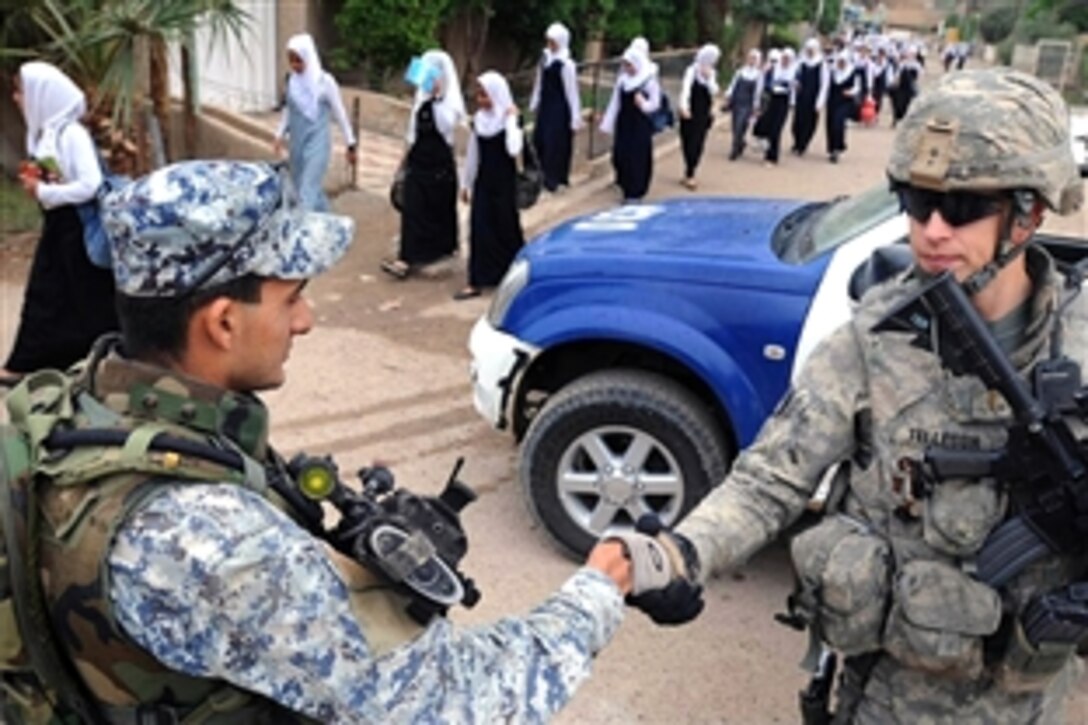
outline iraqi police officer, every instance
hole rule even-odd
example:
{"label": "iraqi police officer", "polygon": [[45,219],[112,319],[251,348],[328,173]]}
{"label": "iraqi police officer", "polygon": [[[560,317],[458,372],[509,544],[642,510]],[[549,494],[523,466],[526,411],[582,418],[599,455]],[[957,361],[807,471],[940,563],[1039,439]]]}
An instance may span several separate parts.
{"label": "iraqi police officer", "polygon": [[[403,592],[328,547],[299,523],[297,512],[267,483],[276,464],[267,440],[268,412],[254,393],[281,386],[292,339],[309,331],[314,319],[303,288],[345,254],[354,233],[349,217],[301,211],[281,170],[262,163],[195,161],[161,168],[109,197],[103,204],[104,223],[112,235],[122,340],[102,341],[77,376],[31,375],[8,404],[32,436],[46,426],[69,435],[93,427],[103,442],[121,430],[124,444],[113,448],[87,440],[67,453],[55,450],[37,463],[41,517],[38,521],[42,593],[37,620],[55,622],[56,667],[45,678],[59,692],[81,694],[81,719],[112,723],[209,722],[541,722],[565,704],[621,621],[627,568],[598,566],[602,550],[529,615],[457,632],[441,615],[421,626],[404,605]],[[151,442],[171,440],[165,452]]]}
{"label": "iraqi police officer", "polygon": [[[1064,355],[1083,367],[1088,358],[1088,296],[1071,293],[1051,256],[1032,240],[1046,210],[1068,215],[1080,207],[1084,191],[1070,152],[1068,112],[1059,95],[1045,83],[1007,68],[951,74],[918,100],[898,128],[887,173],[909,221],[911,268],[865,294],[854,318],[821,343],[754,443],[737,458],[730,475],[671,532],[626,537],[634,564],[634,601],[659,621],[679,621],[698,612],[699,578],[742,563],[800,516],[828,470],[842,466],[822,521],[790,542],[800,585],[792,598],[793,619],[808,626],[817,647],[830,647],[846,656],[834,722],[891,723],[1023,723],[1061,720],[1061,701],[1077,671],[1076,647],[1088,631],[1084,601],[1078,605],[1079,630],[1052,640],[1043,635],[1048,596],[1086,577],[1084,554],[1048,553],[1033,561],[1009,562],[1004,582],[980,576],[977,560],[994,530],[1018,514],[1004,482],[988,474],[918,486],[917,473],[931,444],[970,454],[1004,449],[1014,423],[1008,402],[973,374],[952,374],[934,351],[913,346],[915,335],[883,330],[889,312],[949,271],[971,297],[970,304],[1017,371],[1027,377],[1045,361]],[[644,585],[637,565],[657,544],[686,555],[673,558],[669,587]],[[950,343],[931,329],[938,346]]]}

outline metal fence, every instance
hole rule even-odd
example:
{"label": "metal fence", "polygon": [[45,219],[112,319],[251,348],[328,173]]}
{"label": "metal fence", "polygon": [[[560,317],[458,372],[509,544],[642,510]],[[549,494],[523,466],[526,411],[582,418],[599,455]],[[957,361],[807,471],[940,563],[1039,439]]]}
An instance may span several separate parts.
{"label": "metal fence", "polygon": [[[611,137],[598,130],[598,123],[608,104],[620,70],[621,57],[614,57],[599,61],[578,63],[576,67],[584,122],[584,128],[575,137],[575,157],[590,161],[609,152],[612,144]],[[697,49],[686,49],[651,54],[651,59],[658,64],[659,74],[658,79],[663,92],[669,95],[672,106],[676,111],[684,72],[693,61]],[[507,76],[516,104],[522,109],[527,127],[533,123],[533,115],[528,111],[537,68],[527,69]],[[662,141],[668,134],[657,134],[655,141]]]}

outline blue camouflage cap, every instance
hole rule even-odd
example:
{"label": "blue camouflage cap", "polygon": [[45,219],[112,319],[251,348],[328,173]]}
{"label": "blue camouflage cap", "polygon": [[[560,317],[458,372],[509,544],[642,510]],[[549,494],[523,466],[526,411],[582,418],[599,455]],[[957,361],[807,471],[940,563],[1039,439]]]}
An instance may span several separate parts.
{"label": "blue camouflage cap", "polygon": [[279,279],[304,279],[320,274],[340,259],[354,238],[354,221],[341,215],[305,211],[298,206],[297,197],[284,169],[265,162],[204,161],[181,162],[157,170],[104,197],[100,204],[102,223],[112,242],[114,275],[119,293],[135,297],[175,297],[250,274]]}

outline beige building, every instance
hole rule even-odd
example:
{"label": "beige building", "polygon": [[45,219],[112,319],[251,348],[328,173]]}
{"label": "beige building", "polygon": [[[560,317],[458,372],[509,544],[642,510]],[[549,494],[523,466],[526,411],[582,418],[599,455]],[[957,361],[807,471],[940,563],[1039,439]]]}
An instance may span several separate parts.
{"label": "beige building", "polygon": [[908,29],[920,32],[926,32],[935,30],[950,10],[946,8],[950,3],[939,0],[882,0],[885,7],[885,19],[887,27]]}

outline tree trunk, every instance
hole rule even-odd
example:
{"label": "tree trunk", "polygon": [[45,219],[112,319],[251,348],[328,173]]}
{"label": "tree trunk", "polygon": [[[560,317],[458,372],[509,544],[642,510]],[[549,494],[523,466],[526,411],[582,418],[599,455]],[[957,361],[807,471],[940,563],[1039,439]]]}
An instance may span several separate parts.
{"label": "tree trunk", "polygon": [[162,138],[163,151],[167,160],[172,159],[169,129],[169,77],[168,50],[164,37],[157,36],[149,39],[150,96],[152,105],[152,110],[158,122]]}
{"label": "tree trunk", "polygon": [[721,44],[723,37],[725,18],[729,10],[729,0],[701,0],[698,4],[698,29],[700,40]]}
{"label": "tree trunk", "polygon": [[150,168],[149,159],[147,129],[145,111],[148,102],[150,61],[149,40],[144,36],[139,36],[133,40],[133,66],[135,78],[132,93],[132,113],[130,119],[134,149],[135,169],[137,175],[146,173]]}
{"label": "tree trunk", "polygon": [[189,46],[187,42],[181,45],[181,57],[183,92],[184,131],[183,129],[184,154],[186,158],[195,158],[197,154],[197,119],[195,97],[193,85],[193,73],[192,60]]}
{"label": "tree trunk", "polygon": [[467,89],[470,83],[482,69],[482,57],[487,43],[491,13],[490,8],[475,9],[469,8],[460,8],[445,25],[442,40],[442,46],[450,55],[461,75],[462,86]]}
{"label": "tree trunk", "polygon": [[766,29],[766,23],[755,20],[747,22],[744,32],[742,44],[742,51],[745,55],[750,49],[757,48],[761,48],[764,40]]}

